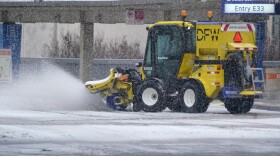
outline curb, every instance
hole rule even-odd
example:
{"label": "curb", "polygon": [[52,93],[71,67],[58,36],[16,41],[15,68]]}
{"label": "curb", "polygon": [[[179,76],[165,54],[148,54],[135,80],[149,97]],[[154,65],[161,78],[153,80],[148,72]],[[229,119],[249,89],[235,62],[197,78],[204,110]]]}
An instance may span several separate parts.
{"label": "curb", "polygon": [[254,104],[253,108],[263,110],[276,111],[280,111],[280,104],[267,104],[266,102],[266,104],[263,102],[256,101]]}
{"label": "curb", "polygon": [[[274,100],[261,100],[257,99],[259,100],[255,100],[253,107],[255,109],[263,110],[274,111],[280,111],[280,101]],[[211,102],[211,105],[222,106],[224,106],[224,103],[218,100],[213,100],[215,101]]]}

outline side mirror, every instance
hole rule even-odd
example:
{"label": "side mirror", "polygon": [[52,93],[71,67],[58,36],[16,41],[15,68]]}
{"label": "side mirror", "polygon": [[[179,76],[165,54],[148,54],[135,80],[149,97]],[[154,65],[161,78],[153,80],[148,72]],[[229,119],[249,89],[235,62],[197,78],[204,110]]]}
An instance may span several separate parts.
{"label": "side mirror", "polygon": [[135,63],[135,67],[142,67],[142,62],[137,62],[139,63]]}

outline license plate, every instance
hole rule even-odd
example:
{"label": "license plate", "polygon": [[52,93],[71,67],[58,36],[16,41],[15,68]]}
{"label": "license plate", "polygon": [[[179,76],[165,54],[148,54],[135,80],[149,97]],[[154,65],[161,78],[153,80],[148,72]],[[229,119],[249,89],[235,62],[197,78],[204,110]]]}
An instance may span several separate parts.
{"label": "license plate", "polygon": [[233,98],[240,97],[239,92],[240,94],[240,90],[238,88],[232,87],[224,87],[222,93],[223,93],[223,97],[226,98]]}

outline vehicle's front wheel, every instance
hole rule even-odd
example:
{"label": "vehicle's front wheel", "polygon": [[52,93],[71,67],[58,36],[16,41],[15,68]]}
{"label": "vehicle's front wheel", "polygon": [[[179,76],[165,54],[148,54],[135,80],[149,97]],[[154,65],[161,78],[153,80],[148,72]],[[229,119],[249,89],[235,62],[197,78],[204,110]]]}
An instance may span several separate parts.
{"label": "vehicle's front wheel", "polygon": [[181,107],[181,111],[183,112],[192,113],[201,113],[206,112],[209,106],[209,101],[206,96],[203,87],[198,83],[194,81],[188,81],[190,82],[186,82],[179,92],[178,100]]}
{"label": "vehicle's front wheel", "polygon": [[147,80],[140,84],[139,89],[137,92],[136,99],[135,107],[140,108],[142,108],[143,111],[148,112],[158,112],[163,110],[167,107],[164,104],[164,90],[162,85],[158,82],[154,80]]}
{"label": "vehicle's front wheel", "polygon": [[237,114],[246,113],[250,111],[253,106],[254,102],[254,98],[250,97],[246,97],[244,98],[239,98],[225,99],[224,103],[227,110],[232,114]]}

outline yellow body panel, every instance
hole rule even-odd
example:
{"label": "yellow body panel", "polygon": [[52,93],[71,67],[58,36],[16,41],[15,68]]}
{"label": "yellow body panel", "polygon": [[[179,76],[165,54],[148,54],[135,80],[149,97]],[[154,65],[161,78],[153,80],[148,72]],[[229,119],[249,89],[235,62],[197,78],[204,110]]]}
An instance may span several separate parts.
{"label": "yellow body panel", "polygon": [[203,84],[207,97],[212,98],[216,98],[224,85],[224,71],[223,69],[217,70],[217,67],[222,65],[219,64],[215,64],[217,65],[203,65],[200,67],[199,65],[195,65],[194,70],[197,70],[193,72],[190,77],[191,78],[198,80]]}
{"label": "yellow body panel", "polygon": [[249,43],[228,43],[227,46],[227,50],[230,51],[235,51],[237,47],[238,48],[244,48],[242,49],[246,48],[250,48],[255,49],[253,48],[257,49],[257,46],[253,45],[255,44]]}
{"label": "yellow body panel", "polygon": [[262,91],[243,91],[239,93],[240,95],[245,96],[252,96],[264,94],[263,93]]}
{"label": "yellow body panel", "polygon": [[[222,23],[218,23],[216,24],[198,24],[196,25],[197,33],[197,43],[196,56],[198,56],[199,60],[224,60],[226,59],[227,49],[227,43],[231,43],[235,42],[233,40],[236,33],[236,31],[222,31],[221,29]],[[255,32],[249,31],[240,31],[240,32],[242,39],[242,43],[247,43],[251,45],[255,43]]]}
{"label": "yellow body panel", "polygon": [[179,72],[177,76],[178,79],[185,79],[189,77],[193,69],[194,65],[194,61],[195,55],[190,53],[185,53],[183,58],[182,61],[181,66]]}
{"label": "yellow body panel", "polygon": [[145,80],[146,78],[143,68],[143,67],[142,65],[139,69],[139,71],[141,75],[142,80]]}
{"label": "yellow body panel", "polygon": [[[183,27],[183,22],[181,21],[163,21],[159,22],[156,22],[158,23],[148,25],[148,28],[151,28],[156,25],[177,25],[181,27]],[[184,22],[184,27],[193,27],[193,25],[192,24],[188,22]]]}
{"label": "yellow body panel", "polygon": [[92,92],[99,90],[107,89],[109,85],[110,86],[111,84],[113,80],[114,82],[115,74],[113,69],[111,69],[110,72],[109,78],[108,76],[107,78],[103,80],[95,81],[87,82],[86,87]]}

